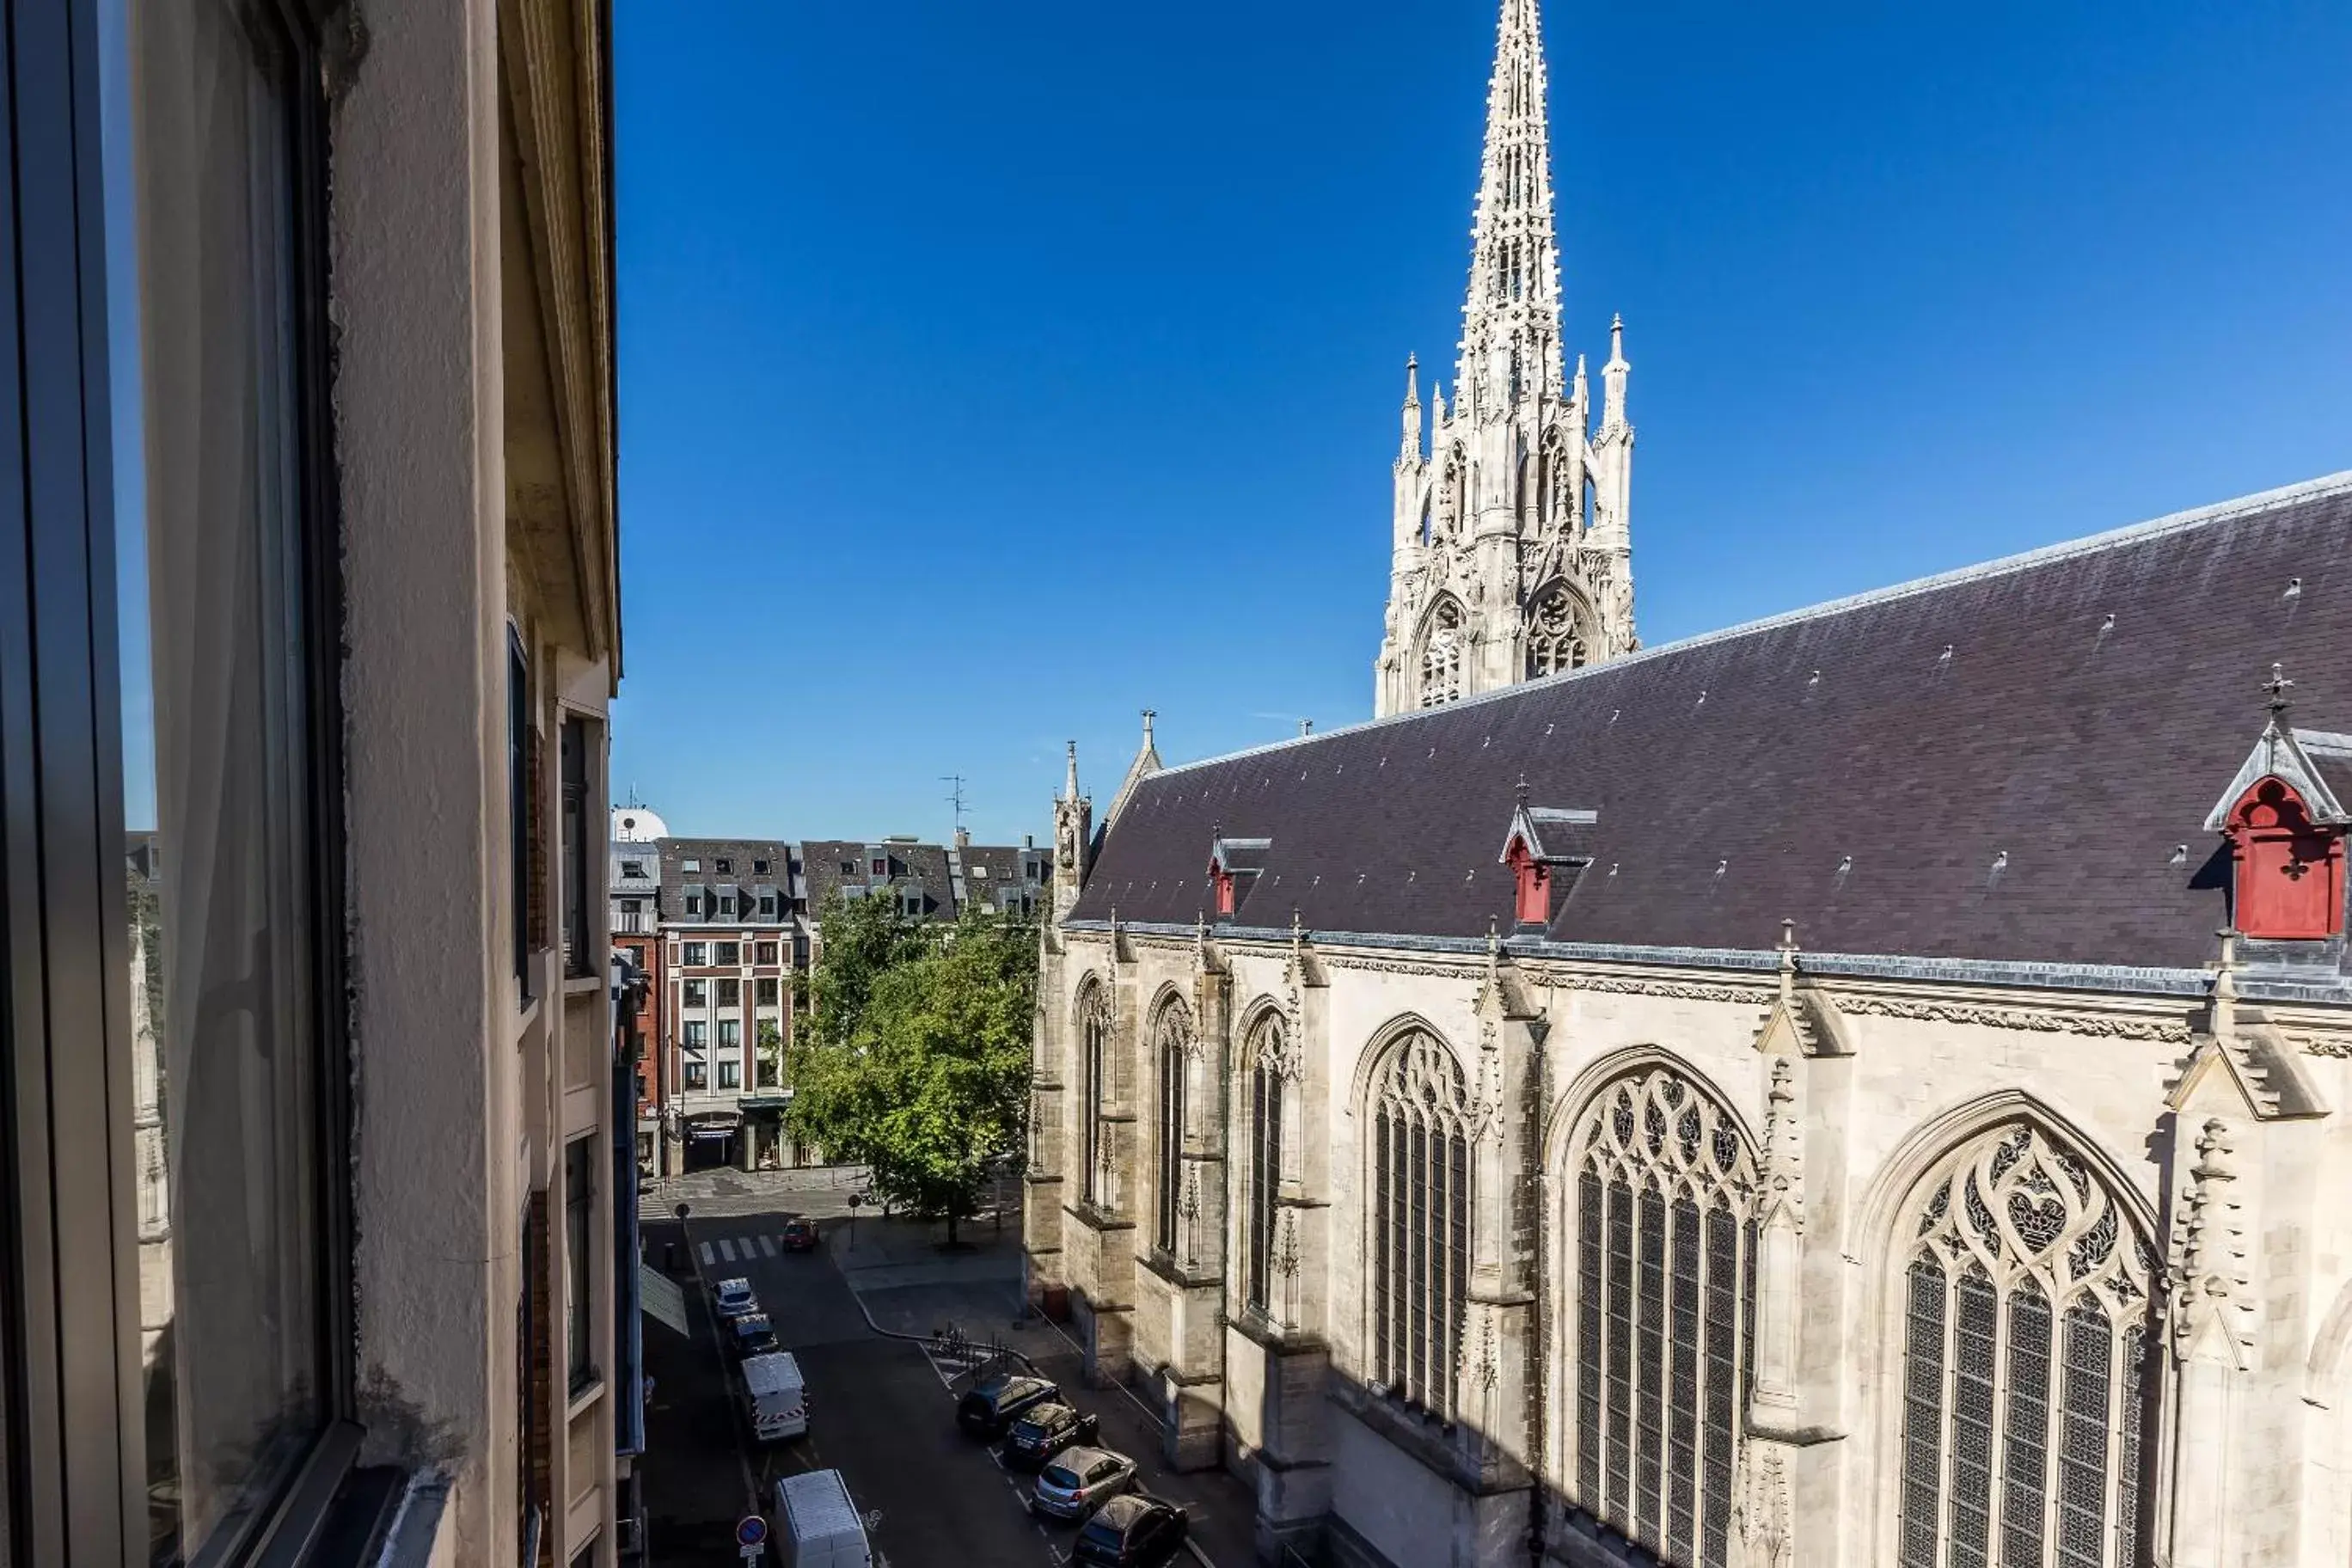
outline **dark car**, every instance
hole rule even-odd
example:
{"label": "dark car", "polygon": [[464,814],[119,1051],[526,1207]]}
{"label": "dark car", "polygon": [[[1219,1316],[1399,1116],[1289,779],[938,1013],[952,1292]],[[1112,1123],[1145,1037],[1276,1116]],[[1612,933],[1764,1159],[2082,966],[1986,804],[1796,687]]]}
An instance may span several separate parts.
{"label": "dark car", "polygon": [[1099,1417],[1082,1414],[1064,1403],[1051,1401],[1033,1406],[1010,1427],[1003,1454],[1008,1469],[1032,1471],[1042,1468],[1051,1458],[1075,1444],[1094,1442],[1098,1434]]}
{"label": "dark car", "polygon": [[1072,1522],[1085,1520],[1108,1500],[1132,1489],[1137,1484],[1138,1468],[1131,1458],[1111,1451],[1086,1446],[1076,1446],[1064,1450],[1039,1471],[1029,1500],[1032,1511]]}
{"label": "dark car", "polygon": [[958,1403],[957,1422],[968,1433],[988,1438],[1002,1437],[1012,1425],[1036,1405],[1059,1396],[1056,1384],[1033,1376],[1000,1373],[980,1380]]}
{"label": "dark car", "polygon": [[773,1353],[782,1348],[768,1318],[761,1314],[754,1313],[732,1320],[730,1325],[731,1331],[730,1336],[736,1357],[740,1360],[761,1354]]}
{"label": "dark car", "polygon": [[1181,1550],[1189,1531],[1189,1518],[1182,1508],[1137,1491],[1112,1498],[1090,1516],[1079,1533],[1072,1555],[1072,1563],[1104,1565],[1108,1568],[1158,1568],[1173,1561]]}
{"label": "dark car", "polygon": [[813,1250],[818,1246],[819,1233],[814,1222],[806,1218],[795,1216],[784,1222],[779,1240],[782,1249],[788,1252],[803,1252]]}

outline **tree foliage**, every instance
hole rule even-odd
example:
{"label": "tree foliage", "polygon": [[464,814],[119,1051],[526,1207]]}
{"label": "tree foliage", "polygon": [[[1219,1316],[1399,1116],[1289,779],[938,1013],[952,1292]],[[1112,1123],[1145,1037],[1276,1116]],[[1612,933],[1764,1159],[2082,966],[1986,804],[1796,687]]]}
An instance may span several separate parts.
{"label": "tree foliage", "polygon": [[845,900],[835,897],[820,914],[821,952],[810,983],[814,1015],[792,1045],[793,1124],[796,1132],[839,1156],[868,1164],[877,1191],[891,1202],[948,1218],[951,1239],[956,1221],[973,1213],[992,1163],[1024,1148],[1036,985],[1035,929],[978,909],[945,928],[909,920],[886,900]]}

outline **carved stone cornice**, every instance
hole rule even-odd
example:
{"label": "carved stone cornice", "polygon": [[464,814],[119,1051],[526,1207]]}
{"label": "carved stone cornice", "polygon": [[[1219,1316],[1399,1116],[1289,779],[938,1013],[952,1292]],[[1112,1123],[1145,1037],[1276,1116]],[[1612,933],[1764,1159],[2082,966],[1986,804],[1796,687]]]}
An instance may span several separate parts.
{"label": "carved stone cornice", "polygon": [[2078,1034],[2090,1037],[2186,1045],[2194,1037],[2190,1025],[2150,1017],[1906,1000],[1876,996],[1849,996],[1837,1004],[1842,1013],[1916,1021],[1972,1025],[2026,1032]]}
{"label": "carved stone cornice", "polygon": [[1333,954],[1323,960],[1328,968],[1475,982],[1481,977],[1483,970],[1475,964],[1442,963],[1423,961],[1376,959]]}
{"label": "carved stone cornice", "polygon": [[1607,994],[1653,995],[1677,999],[1721,1002],[1758,1007],[1769,1006],[1776,994],[1767,987],[1675,981],[1645,977],[1609,976],[1569,973],[1555,976],[1555,984],[1561,988]]}

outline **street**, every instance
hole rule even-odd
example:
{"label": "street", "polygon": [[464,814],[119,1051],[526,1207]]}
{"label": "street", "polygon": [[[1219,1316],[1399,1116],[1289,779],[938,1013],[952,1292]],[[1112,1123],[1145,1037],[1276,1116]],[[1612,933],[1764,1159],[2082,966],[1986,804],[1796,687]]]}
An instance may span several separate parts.
{"label": "street", "polygon": [[[929,1337],[953,1323],[975,1344],[997,1340],[1029,1355],[1079,1408],[1102,1417],[1102,1442],[1139,1460],[1147,1488],[1190,1509],[1198,1549],[1179,1562],[1236,1568],[1249,1563],[1250,1506],[1247,1491],[1223,1474],[1173,1476],[1162,1470],[1148,1415],[1126,1391],[1080,1388],[1076,1350],[1055,1330],[1034,1321],[1016,1329],[1017,1254],[983,1221],[970,1231],[979,1245],[950,1254],[934,1246],[939,1227],[864,1215],[852,1247],[845,1190],[815,1172],[735,1178],[733,1194],[677,1187],[647,1199],[646,1258],[658,1268],[675,1257],[687,1294],[688,1336],[648,1320],[645,1331],[646,1373],[655,1380],[644,1462],[651,1563],[668,1568],[738,1563],[732,1526],[746,1510],[770,1513],[775,1479],[803,1469],[842,1469],[878,1558],[891,1568],[948,1568],[967,1563],[1045,1568],[1066,1563],[1074,1530],[1031,1520],[991,1448],[962,1436],[951,1414],[968,1359],[877,1331]],[[748,1279],[782,1343],[798,1358],[810,1389],[810,1433],[787,1444],[754,1446],[737,1414],[709,1289],[721,1279]],[[818,1219],[824,1246],[795,1256],[775,1245],[785,1218],[795,1213]],[[653,1206],[684,1199],[693,1211],[687,1222],[652,1217]]]}

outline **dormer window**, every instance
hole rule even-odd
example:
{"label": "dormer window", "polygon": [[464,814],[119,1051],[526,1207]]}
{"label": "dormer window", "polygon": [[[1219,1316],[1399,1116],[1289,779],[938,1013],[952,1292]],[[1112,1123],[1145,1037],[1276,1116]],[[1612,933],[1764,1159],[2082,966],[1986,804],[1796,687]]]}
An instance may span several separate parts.
{"label": "dormer window", "polygon": [[1536,858],[1525,842],[1515,839],[1505,859],[1514,871],[1516,892],[1516,920],[1518,924],[1549,927],[1551,916],[1551,879],[1549,868]]}
{"label": "dormer window", "polygon": [[2277,776],[2265,776],[2243,794],[2231,812],[2225,832],[2231,842],[2234,871],[2233,924],[2247,938],[2281,940],[2323,940],[2343,933],[2345,856],[2342,826],[2319,826],[2303,795]]}
{"label": "dormer window", "polygon": [[2345,836],[2352,822],[2344,802],[2352,793],[2352,736],[2287,727],[2285,689],[2293,685],[2273,669],[2271,721],[2204,825],[2229,840],[2233,872],[2231,922],[2245,938],[2278,941],[2323,941],[2342,935],[2345,928]]}
{"label": "dormer window", "polygon": [[1535,807],[1526,805],[1523,786],[1520,803],[1516,808],[1499,859],[1514,873],[1514,917],[1519,932],[1539,934],[1549,930],[1555,914],[1555,896],[1561,868],[1567,868],[1572,882],[1574,869],[1590,863],[1592,833],[1597,822],[1596,811]]}
{"label": "dormer window", "polygon": [[1271,839],[1228,837],[1221,833],[1213,839],[1209,867],[1216,919],[1232,919],[1247,894],[1248,888],[1265,865],[1271,847]]}

